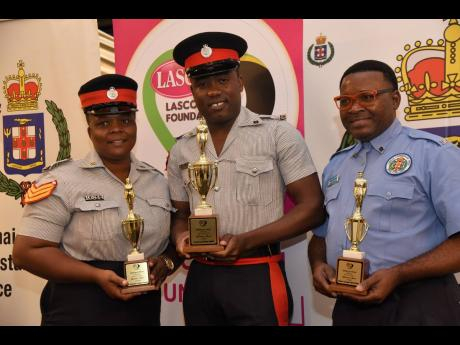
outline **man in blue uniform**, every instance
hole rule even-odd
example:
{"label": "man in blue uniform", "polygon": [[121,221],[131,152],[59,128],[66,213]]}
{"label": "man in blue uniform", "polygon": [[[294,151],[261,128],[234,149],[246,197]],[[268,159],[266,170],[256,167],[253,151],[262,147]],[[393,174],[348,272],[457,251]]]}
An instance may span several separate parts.
{"label": "man in blue uniform", "polygon": [[[379,61],[367,60],[355,64],[345,71],[340,82],[340,96],[335,98],[344,128],[357,140],[357,144],[342,150],[333,155],[323,174],[322,183],[326,206],[329,217],[324,224],[315,230],[309,245],[309,257],[315,289],[328,297],[337,297],[332,317],[334,325],[460,325],[460,291],[453,273],[460,271],[460,170],[460,150],[442,138],[422,131],[401,126],[395,115],[401,101],[395,74],[389,66]],[[332,293],[330,284],[335,281],[336,259],[351,245],[345,233],[344,220],[352,215],[355,204],[353,193],[355,176],[361,171],[368,183],[366,196],[363,202],[362,213],[370,227],[360,247],[369,260],[369,277],[355,288],[359,291],[367,290],[367,295]]]}

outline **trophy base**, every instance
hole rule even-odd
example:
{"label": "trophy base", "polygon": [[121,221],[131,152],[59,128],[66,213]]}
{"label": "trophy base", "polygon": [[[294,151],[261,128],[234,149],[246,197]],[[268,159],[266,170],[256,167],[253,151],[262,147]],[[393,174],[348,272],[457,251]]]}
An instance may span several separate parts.
{"label": "trophy base", "polygon": [[134,286],[122,288],[122,294],[127,294],[139,292],[144,292],[156,290],[160,290],[158,289],[160,288],[151,284],[147,284],[149,285]]}
{"label": "trophy base", "polygon": [[224,249],[223,245],[219,245],[219,239],[217,225],[217,214],[205,215],[195,215],[190,215],[188,220],[189,238],[189,244],[185,246],[184,251],[186,253],[203,253],[220,251]]}
{"label": "trophy base", "polygon": [[[124,263],[125,276],[128,282],[128,286],[123,288],[122,289],[122,293],[125,294],[137,292],[142,292],[154,290],[158,290],[160,288],[150,283],[150,268],[148,264],[148,260],[129,260]],[[138,255],[144,257],[143,253],[139,253]],[[133,256],[127,256],[131,258]]]}
{"label": "trophy base", "polygon": [[365,252],[359,252],[353,251],[353,257],[346,256],[342,256],[337,259],[336,279],[336,283],[332,283],[330,289],[334,292],[343,292],[351,294],[363,295],[367,295],[367,291],[356,291],[355,287],[364,280],[367,275],[369,265],[369,261],[365,257]]}
{"label": "trophy base", "polygon": [[366,291],[357,291],[354,286],[341,284],[331,283],[330,288],[331,291],[334,292],[344,293],[351,294],[363,295],[367,295],[369,293]]}
{"label": "trophy base", "polygon": [[184,247],[184,253],[201,253],[216,252],[224,250],[224,246],[220,245],[189,245]]}

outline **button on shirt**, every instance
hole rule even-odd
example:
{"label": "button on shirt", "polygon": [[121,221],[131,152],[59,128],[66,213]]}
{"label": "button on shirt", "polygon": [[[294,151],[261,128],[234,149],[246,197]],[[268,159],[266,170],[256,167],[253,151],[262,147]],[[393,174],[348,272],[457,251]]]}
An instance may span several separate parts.
{"label": "button on shirt", "polygon": [[[128,205],[124,198],[124,184],[105,167],[96,152],[92,151],[83,160],[66,162],[43,173],[36,182],[37,186],[56,179],[57,186],[52,195],[35,203],[26,205],[19,231],[20,234],[59,243],[67,254],[79,260],[102,260],[125,261],[132,248],[130,242],[123,236],[121,222],[128,215]],[[149,165],[138,160],[131,153],[131,167],[129,177],[135,193],[134,212],[144,219],[144,230],[140,246],[146,257],[160,255],[167,246],[170,227],[170,211],[172,210],[167,182],[164,176]]]}
{"label": "button on shirt", "polygon": [[[359,247],[370,261],[370,273],[405,262],[432,249],[460,230],[460,150],[440,137],[421,131],[402,126],[397,119],[385,132],[367,143],[359,143],[350,149],[346,149],[333,156],[323,173],[322,186],[325,197],[325,203],[329,217],[326,223],[313,231],[317,236],[326,237],[327,262],[335,268],[337,257],[342,255],[342,250],[350,248],[351,244],[346,235],[344,225],[345,220],[352,215],[355,205],[355,200],[353,195],[354,181],[359,171],[363,171],[368,184],[367,193],[363,201],[362,214],[369,225],[368,233]],[[387,170],[387,163],[395,154],[405,154],[412,160],[409,169],[401,173],[392,175]]]}
{"label": "button on shirt", "polygon": [[[205,148],[207,159],[218,162],[218,175],[216,187],[208,192],[207,200],[213,207],[213,212],[219,216],[219,233],[241,234],[279,219],[283,214],[284,193],[286,185],[309,175],[316,171],[306,144],[299,132],[291,125],[278,119],[263,119],[256,114],[243,107],[228,135],[220,156],[217,156],[210,134]],[[192,214],[200,200],[199,194],[192,188],[188,174],[187,165],[198,160],[200,155],[199,148],[196,142],[196,129],[180,138],[171,150],[168,162],[168,181],[172,200],[189,202]]]}

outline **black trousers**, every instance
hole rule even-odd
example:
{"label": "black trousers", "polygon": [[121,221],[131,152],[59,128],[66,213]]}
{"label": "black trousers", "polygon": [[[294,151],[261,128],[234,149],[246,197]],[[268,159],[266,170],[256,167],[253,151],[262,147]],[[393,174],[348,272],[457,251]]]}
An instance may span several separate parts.
{"label": "black trousers", "polygon": [[409,326],[430,325],[460,325],[460,288],[453,274],[447,276],[425,279],[405,284],[398,287],[380,304],[369,304],[357,303],[345,298],[338,298],[335,305],[332,317],[334,326],[386,325],[390,326],[405,325]]}
{"label": "black trousers", "polygon": [[[183,305],[185,324],[189,326],[218,325],[279,325],[275,309],[274,300],[271,289],[269,264],[260,264],[236,266],[213,266],[201,263],[194,260],[191,264],[185,284]],[[283,261],[279,262],[283,278],[282,283],[286,290],[288,305],[288,318],[291,319],[293,310],[292,295],[286,277]]]}
{"label": "black trousers", "polygon": [[[138,296],[127,302],[111,299],[98,285],[81,283],[58,283],[49,280],[43,289],[40,301],[42,316],[41,324],[45,326],[54,325],[81,325],[91,326],[95,325],[108,326],[160,326],[161,294],[160,290],[151,291],[144,295]],[[118,275],[123,276],[123,262],[110,262],[92,261],[87,263],[100,268],[114,270]]]}

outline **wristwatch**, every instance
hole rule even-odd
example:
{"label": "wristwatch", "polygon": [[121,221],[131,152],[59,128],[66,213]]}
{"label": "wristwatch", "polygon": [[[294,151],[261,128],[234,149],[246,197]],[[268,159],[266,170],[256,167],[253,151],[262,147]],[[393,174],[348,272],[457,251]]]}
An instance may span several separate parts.
{"label": "wristwatch", "polygon": [[160,255],[159,258],[162,260],[169,271],[169,273],[173,272],[175,267],[175,265],[173,261],[168,257],[164,255]]}

